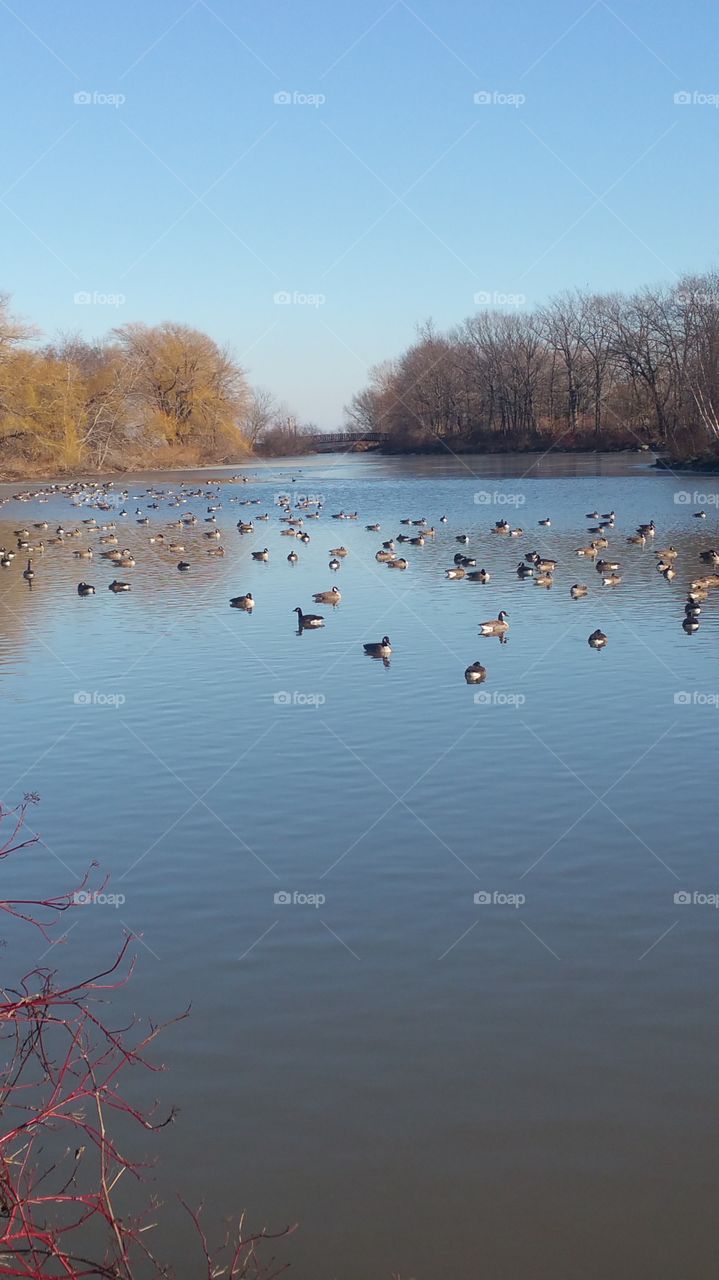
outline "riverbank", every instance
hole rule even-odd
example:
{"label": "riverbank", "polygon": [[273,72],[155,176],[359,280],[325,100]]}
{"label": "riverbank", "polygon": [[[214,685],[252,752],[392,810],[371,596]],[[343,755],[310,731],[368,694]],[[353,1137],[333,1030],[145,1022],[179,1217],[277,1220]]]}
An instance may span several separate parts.
{"label": "riverbank", "polygon": [[685,473],[719,475],[719,454],[710,454],[682,459],[677,459],[669,457],[661,456],[655,460],[654,465],[657,469]]}

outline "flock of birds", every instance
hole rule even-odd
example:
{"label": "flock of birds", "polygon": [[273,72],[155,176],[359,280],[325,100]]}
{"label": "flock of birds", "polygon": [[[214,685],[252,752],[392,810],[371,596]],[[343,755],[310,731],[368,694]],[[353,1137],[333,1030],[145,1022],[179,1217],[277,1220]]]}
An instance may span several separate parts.
{"label": "flock of birds", "polygon": [[[60,524],[46,542],[47,520],[14,530],[15,548],[0,547],[0,569],[10,569],[18,551],[28,558],[22,577],[32,586],[36,573],[32,560],[49,548],[84,539],[97,539],[97,553],[117,569],[134,569],[137,559],[128,547],[121,548],[117,529],[129,518],[129,490],[116,490],[112,481],[98,487],[83,481],[15,493],[15,501],[43,503],[56,496],[68,497],[74,506],[112,513],[114,518],[102,524],[93,514],[67,530]],[[131,500],[146,504],[135,507],[134,518],[138,526],[150,525],[148,511],[160,509],[161,503],[176,509],[195,499],[206,502],[204,539],[213,544],[205,549],[208,556],[225,557],[216,513],[222,509],[220,485],[225,482],[211,480],[212,487],[189,488],[185,483],[177,491],[151,487]],[[604,587],[613,588],[622,584],[621,564],[608,556],[609,538],[616,525],[616,512],[587,512],[589,542],[574,549],[577,557],[593,563]],[[403,531],[382,542],[375,554],[376,561],[402,573],[410,566],[405,556],[398,553],[397,544],[420,548],[438,532],[425,518],[403,518],[399,523],[413,533]],[[294,503],[288,494],[278,497],[280,534],[305,544],[311,542],[306,523],[323,515],[321,499],[302,498]],[[712,589],[719,588],[719,572],[700,575],[691,581],[684,608],[683,629],[690,634],[698,629],[702,605]],[[174,532],[158,530],[149,534],[149,543],[181,557],[186,550],[182,536],[199,524],[198,515],[187,511],[171,523]],[[531,578],[539,587],[552,588],[558,561],[533,550],[517,563],[516,574],[521,579]],[[492,576],[486,568],[478,568],[476,557],[458,550],[445,574],[446,579],[488,583]],[[676,576],[677,549],[671,545],[654,551],[657,571],[669,582]],[[479,635],[496,637],[505,644],[509,628],[508,613],[502,608],[495,618],[479,623]],[[654,520],[638,525],[625,540],[631,546],[644,547],[653,542],[657,531]],[[387,634],[378,641],[363,644],[365,653],[388,664],[393,649]],[[299,632],[324,627],[325,616],[295,607]],[[341,590],[335,585],[312,596],[315,604],[336,607],[342,600]],[[490,531],[497,538],[521,538],[525,531],[500,518]],[[270,521],[269,512],[237,520],[239,536],[255,534],[255,523]],[[467,684],[481,683],[486,677],[486,668],[477,660],[465,669]],[[256,605],[252,592],[230,598],[230,607],[250,613]],[[342,545],[330,549],[328,568],[337,573],[349,551]],[[606,647],[609,637],[598,628],[589,635],[587,644],[596,651]],[[719,571],[719,550],[712,548],[699,553],[704,565]],[[74,559],[93,562],[96,548],[88,543],[73,550]],[[107,589],[115,595],[132,591],[131,582],[113,577]],[[589,595],[589,584],[577,581],[570,588],[571,599],[578,600]],[[97,588],[83,579],[76,585],[79,597],[94,597]],[[261,505],[262,499],[230,495],[229,504]],[[266,547],[251,552],[252,561],[269,562],[270,550]],[[339,511],[331,519],[356,521],[359,513]],[[180,557],[175,566],[181,574],[191,571],[191,562]],[[468,533],[458,533],[455,542],[467,547],[471,539]],[[292,565],[300,560],[294,547],[285,558]],[[366,532],[381,533],[380,524],[365,524]],[[550,517],[538,520],[540,529],[551,528]],[[230,481],[248,483],[245,476],[232,476]],[[694,512],[695,519],[706,519],[705,511]],[[446,526],[449,517],[443,515],[438,523]]]}

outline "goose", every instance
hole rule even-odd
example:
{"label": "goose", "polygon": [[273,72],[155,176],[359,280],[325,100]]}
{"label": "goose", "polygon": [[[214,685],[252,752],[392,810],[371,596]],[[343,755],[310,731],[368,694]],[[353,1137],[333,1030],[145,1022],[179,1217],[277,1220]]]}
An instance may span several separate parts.
{"label": "goose", "polygon": [[671,565],[669,565],[663,569],[663,575],[665,579],[670,581],[676,576],[676,572]]}
{"label": "goose", "polygon": [[516,574],[521,578],[530,577],[534,576],[534,567],[524,562],[518,562]]}
{"label": "goose", "polygon": [[621,567],[618,562],[614,562],[602,559],[598,559],[595,567],[597,572],[601,574],[607,571],[615,572]]}
{"label": "goose", "polygon": [[467,557],[461,553],[456,553],[453,558],[454,564],[463,566],[464,567],[476,567],[476,559]]}
{"label": "goose", "polygon": [[82,597],[95,596],[95,587],[82,581],[77,587],[77,594]]}
{"label": "goose", "polygon": [[541,527],[551,527],[551,521],[549,518],[539,519],[538,524]]}
{"label": "goose", "polygon": [[121,554],[119,562],[122,567],[135,567],[136,562],[129,549],[124,549]]}
{"label": "goose", "polygon": [[93,559],[93,549],[89,547],[84,549],[74,551],[72,555],[76,558],[82,558]]}
{"label": "goose", "polygon": [[456,536],[455,540],[460,543],[465,545],[469,543],[469,536],[466,534],[461,534]]}
{"label": "goose", "polygon": [[683,619],[682,624],[683,629],[688,633],[693,633],[699,629],[699,622],[696,618],[687,616]]}
{"label": "goose", "polygon": [[298,536],[299,538],[305,545],[309,543],[311,539],[309,534],[305,532],[301,532]]}
{"label": "goose", "polygon": [[469,580],[482,583],[487,583],[490,581],[491,577],[490,573],[485,569],[481,569],[470,572],[467,576]]}
{"label": "goose", "polygon": [[553,584],[553,574],[545,572],[538,575],[535,579],[535,585],[550,588]]}
{"label": "goose", "polygon": [[28,581],[32,581],[35,577],[35,573],[32,567],[32,561],[28,560],[27,564],[27,568],[23,572],[23,578]]}
{"label": "goose", "polygon": [[655,556],[659,557],[665,561],[674,560],[678,557],[678,552],[671,544],[669,547],[654,552]]}
{"label": "goose", "polygon": [[219,546],[207,549],[207,555],[212,556],[224,557],[225,553],[225,548],[221,545],[217,545]]}
{"label": "goose", "polygon": [[461,579],[465,577],[466,571],[460,564],[450,569],[445,570],[445,577],[448,579]]}
{"label": "goose", "polygon": [[214,530],[205,533],[205,538],[209,539],[213,539],[217,540],[221,537],[221,533],[219,529]]}
{"label": "goose", "polygon": [[604,586],[616,586],[620,584],[622,580],[618,574],[614,573],[611,573],[606,576],[603,576],[602,581]]}
{"label": "goose", "polygon": [[348,550],[343,546],[339,547],[330,549],[330,555],[336,557],[343,558],[348,555]]}
{"label": "goose", "polygon": [[448,518],[445,514],[440,518],[439,522],[445,524],[448,522]]}
{"label": "goose", "polygon": [[719,552],[715,549],[709,549],[711,550],[704,551],[700,553],[700,558],[704,563],[708,563],[715,567],[719,567]]}
{"label": "goose", "polygon": [[656,530],[655,522],[652,520],[648,523],[640,524],[636,530],[637,533],[641,533],[650,538],[655,536]]}
{"label": "goose", "polygon": [[522,527],[518,527],[509,530],[509,536],[515,538],[523,536],[524,531]]}
{"label": "goose", "polygon": [[576,583],[570,589],[570,594],[573,599],[577,599],[586,596],[588,593],[588,585]]}
{"label": "goose", "polygon": [[582,557],[595,558],[598,553],[598,546],[593,542],[588,546],[576,549],[576,555]]}
{"label": "goose", "polygon": [[99,540],[102,545],[115,545],[119,542],[117,536],[111,534],[101,536]]}
{"label": "goose", "polygon": [[585,518],[588,519],[595,520],[599,519],[599,514],[596,510],[591,513],[587,513]]}
{"label": "goose", "polygon": [[365,526],[366,531],[375,532],[380,532],[381,526],[378,524],[369,524]]}
{"label": "goose", "polygon": [[183,572],[190,570],[190,562],[180,561],[177,565],[178,571]]}
{"label": "goose", "polygon": [[420,546],[420,547],[425,545],[425,540],[423,536],[419,535],[420,536],[410,538],[409,541],[411,545]]}
{"label": "goose", "polygon": [[702,519],[706,519],[706,513],[704,510],[700,510],[700,511],[693,513],[693,518]]}
{"label": "goose", "polygon": [[392,556],[389,560],[385,561],[388,569],[409,569],[409,561],[405,560],[404,556]]}
{"label": "goose", "polygon": [[393,539],[385,541],[382,544],[383,549],[391,551],[394,551],[395,547],[395,543]]}
{"label": "goose", "polygon": [[664,573],[667,569],[673,568],[671,560],[667,560],[659,559],[656,564],[656,568],[659,573]]}
{"label": "goose", "polygon": [[269,560],[269,552],[267,548],[262,549],[264,550],[258,551],[253,551],[251,554],[253,559],[257,561],[265,562]]}
{"label": "goose", "polygon": [[297,553],[293,550],[288,554],[287,559],[288,562],[294,564],[299,561],[299,557]]}
{"label": "goose", "polygon": [[553,573],[557,565],[557,560],[540,558],[539,553],[534,553],[527,559],[531,559],[535,567],[539,569],[541,573]]}
{"label": "goose", "polygon": [[626,541],[631,544],[643,546],[646,544],[646,535],[639,533],[638,534],[627,537]]}
{"label": "goose", "polygon": [[688,602],[685,606],[685,616],[699,616],[701,612],[701,606],[696,603]]}
{"label": "goose", "polygon": [[698,590],[690,590],[687,597],[687,601],[692,604],[705,602],[708,598],[709,594],[707,590],[700,589]]}
{"label": "goose", "polygon": [[392,648],[389,637],[385,635],[380,642],[366,643],[363,646],[365,654],[373,657],[386,659],[390,657],[392,652]]}
{"label": "goose", "polygon": [[280,531],[280,536],[291,537],[295,537],[296,535],[294,529],[286,529]]}
{"label": "goose", "polygon": [[388,562],[394,559],[394,553],[388,550],[380,550],[375,554],[375,559],[379,562]]}
{"label": "goose", "polygon": [[505,632],[509,629],[509,625],[507,621],[508,614],[504,610],[500,610],[496,619],[480,623],[480,633],[486,635],[501,634]]}
{"label": "goose", "polygon": [[340,590],[336,586],[326,591],[313,594],[313,602],[320,604],[326,604],[335,605],[339,603],[342,598]]}
{"label": "goose", "polygon": [[114,593],[128,592],[131,591],[131,584],[127,582],[116,580],[112,580],[107,589]]}
{"label": "goose", "polygon": [[608,513],[602,513],[601,520],[615,521],[615,513],[613,510]]}
{"label": "goose", "polygon": [[241,609],[247,611],[251,611],[254,607],[255,602],[251,593],[246,593],[248,594],[231,598],[229,602],[231,607]]}
{"label": "goose", "polygon": [[254,532],[254,527],[251,523],[239,521],[237,525],[238,530],[242,534],[246,534]]}
{"label": "goose", "polygon": [[486,676],[486,668],[478,661],[476,661],[465,669],[464,675],[466,683],[471,684],[479,683],[485,680]]}
{"label": "goose", "polygon": [[329,562],[329,568],[334,571],[339,570],[341,561],[336,558],[332,558]]}
{"label": "goose", "polygon": [[590,647],[597,649],[602,649],[607,645],[608,637],[600,629],[596,629],[588,638],[588,643]]}
{"label": "goose", "polygon": [[307,629],[316,629],[324,626],[324,619],[321,615],[309,614],[303,614],[301,607],[297,607],[293,610],[298,616],[298,625],[300,630]]}
{"label": "goose", "polygon": [[3,567],[9,567],[12,562],[12,556],[3,548],[0,554],[0,565]]}
{"label": "goose", "polygon": [[690,587],[691,591],[702,590],[719,587],[719,575],[713,575],[707,575],[701,578],[696,579],[691,582]]}

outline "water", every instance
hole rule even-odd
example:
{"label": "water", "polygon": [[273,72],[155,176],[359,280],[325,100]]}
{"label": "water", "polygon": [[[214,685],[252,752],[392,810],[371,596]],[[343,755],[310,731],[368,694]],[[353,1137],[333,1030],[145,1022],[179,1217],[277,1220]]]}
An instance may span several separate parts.
{"label": "water", "polygon": [[[74,540],[38,556],[32,591],[21,578],[21,554],[1,576],[0,693],[4,803],[31,789],[43,798],[31,817],[44,842],[28,861],[4,865],[6,891],[63,890],[96,857],[126,903],[84,910],[64,945],[42,960],[87,973],[119,945],[125,927],[139,933],[137,975],[115,1003],[162,1019],[192,1002],[192,1017],[167,1033],[161,1049],[169,1074],[132,1082],[136,1097],[179,1103],[180,1120],[158,1140],[157,1188],[169,1201],[156,1249],[173,1256],[174,1189],[192,1203],[205,1199],[212,1222],[243,1206],[252,1225],[301,1224],[275,1251],[302,1280],[402,1278],[707,1276],[715,1258],[714,1208],[717,945],[719,914],[709,902],[674,903],[675,892],[717,893],[718,594],[703,607],[699,632],[688,637],[680,626],[688,581],[706,571],[698,552],[718,543],[716,481],[651,472],[644,457],[324,458],[258,465],[253,484],[222,486],[222,560],[206,556],[205,524],[181,534],[192,569],[184,576],[132,514],[150,478],[132,480],[121,542],[135,552],[131,595],[112,597],[108,562],[73,560]],[[623,561],[623,585],[604,590],[591,563],[575,558],[593,510],[618,512],[609,555]],[[326,509],[307,546],[280,537],[275,493],[322,493]],[[404,517],[427,517],[439,532],[424,548],[405,547],[410,570],[391,573],[373,555]],[[33,520],[76,522],[67,500],[0,509],[0,543]],[[673,583],[656,574],[653,549],[626,546],[625,535],[653,517],[659,546],[680,550]],[[461,532],[492,577],[489,585],[444,580]],[[516,578],[516,562],[533,547],[561,562],[551,591]],[[156,531],[189,510],[205,516],[206,499],[149,513]],[[294,605],[326,614],[325,630],[296,635]],[[390,666],[363,657],[362,643],[389,634],[394,648]],[[477,623],[508,611],[509,642],[479,637]],[[489,527],[503,515],[526,530],[519,540],[490,536]],[[489,674],[479,691],[464,684],[463,669],[480,658]],[[229,596],[251,591],[258,602],[252,616],[228,608]],[[344,597],[337,611],[311,601],[336,581]],[[234,523],[267,510],[272,518],[241,539]],[[338,575],[328,571],[329,549],[343,543],[350,551]],[[674,498],[701,488],[708,519],[692,519],[697,503]],[[276,894],[324,895],[322,904],[274,902]],[[97,597],[81,601],[74,590],[81,578],[96,584]],[[585,643],[597,626],[610,636],[603,653]],[[587,581],[590,597],[572,602],[568,586]],[[24,937],[29,963],[47,946]],[[339,509],[360,511],[356,522],[330,520]],[[230,496],[261,498],[259,507],[232,505]],[[250,551],[267,546],[270,563],[252,562]],[[475,905],[475,893],[511,897]],[[178,489],[177,476],[152,480]]]}

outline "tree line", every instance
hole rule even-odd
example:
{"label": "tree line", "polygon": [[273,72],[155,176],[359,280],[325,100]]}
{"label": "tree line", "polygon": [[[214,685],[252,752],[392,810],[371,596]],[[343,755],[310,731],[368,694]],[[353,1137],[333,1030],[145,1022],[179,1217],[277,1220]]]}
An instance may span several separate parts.
{"label": "tree line", "polygon": [[210,462],[232,462],[252,453],[262,439],[282,441],[292,418],[268,390],[252,388],[233,354],[202,332],[182,324],[168,323],[151,326],[135,322],[115,328],[105,340],[90,343],[73,334],[42,345],[35,329],[12,315],[9,297],[0,294],[0,472],[19,475],[92,469],[125,469],[142,466],[181,466]]}
{"label": "tree line", "polygon": [[355,395],[345,411],[350,428],[386,432],[397,450],[459,447],[498,449],[546,448],[553,444],[580,449],[651,446],[680,458],[707,456],[719,450],[719,273],[685,276],[674,285],[643,289],[631,294],[568,290],[533,311],[482,310],[443,334],[429,321],[419,328],[415,341],[403,354],[372,369],[366,387]]}

